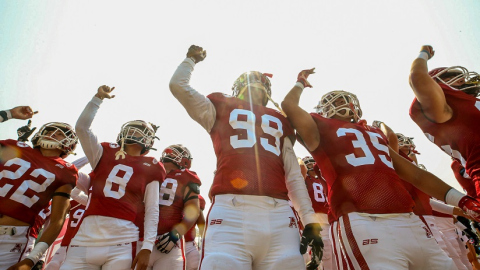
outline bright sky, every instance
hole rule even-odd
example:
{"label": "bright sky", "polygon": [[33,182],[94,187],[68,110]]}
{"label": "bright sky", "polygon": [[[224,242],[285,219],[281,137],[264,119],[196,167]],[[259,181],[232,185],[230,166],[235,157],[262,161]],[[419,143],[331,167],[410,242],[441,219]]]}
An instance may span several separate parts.
{"label": "bright sky", "polygon": [[[198,173],[203,182],[201,193],[206,195],[211,185],[216,160],[209,136],[185,111],[168,89],[169,80],[191,44],[202,46],[208,53],[206,60],[197,65],[190,84],[204,95],[214,92],[231,93],[231,85],[242,72],[253,70],[272,73],[272,98],[279,103],[293,86],[299,70],[316,67],[316,73],[308,79],[314,87],[304,91],[300,105],[310,112],[323,94],[332,90],[346,90],[358,95],[366,121],[382,120],[398,132],[415,138],[420,161],[430,171],[455,187],[460,188],[450,171],[450,158],[428,141],[407,114],[414,95],[407,82],[411,63],[417,56],[422,44],[431,44],[437,53],[429,63],[429,67],[461,65],[480,72],[480,39],[478,34],[480,2],[473,0],[412,0],[394,1],[378,0],[312,1],[260,0],[223,1],[19,1],[0,0],[0,110],[28,104],[40,113],[33,117],[33,126],[39,127],[47,122],[60,121],[74,125],[81,112],[101,84],[115,86],[116,98],[103,102],[92,127],[101,141],[114,142],[122,124],[130,120],[141,119],[160,125],[158,136],[162,139],[154,144],[159,150],[150,154],[158,158],[165,147],[171,144],[182,143],[190,149],[194,158],[192,169]],[[26,122],[12,120],[0,125],[0,139],[16,138],[16,129]],[[294,148],[300,158],[309,154],[298,143]],[[79,146],[76,155],[68,157],[70,161],[85,155]]]}

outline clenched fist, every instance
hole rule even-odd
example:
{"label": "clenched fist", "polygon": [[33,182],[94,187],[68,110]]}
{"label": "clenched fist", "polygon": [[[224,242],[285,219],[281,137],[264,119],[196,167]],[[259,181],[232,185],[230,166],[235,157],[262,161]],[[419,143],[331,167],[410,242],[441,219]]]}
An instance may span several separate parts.
{"label": "clenched fist", "polygon": [[195,45],[191,45],[187,53],[187,58],[190,58],[196,63],[203,61],[206,57],[206,50],[203,50],[203,48]]}

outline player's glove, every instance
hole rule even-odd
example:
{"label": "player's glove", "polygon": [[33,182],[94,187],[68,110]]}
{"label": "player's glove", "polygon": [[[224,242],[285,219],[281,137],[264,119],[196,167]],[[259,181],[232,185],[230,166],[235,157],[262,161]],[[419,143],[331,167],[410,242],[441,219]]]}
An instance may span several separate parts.
{"label": "player's glove", "polygon": [[304,87],[312,87],[308,81],[307,80],[309,75],[315,73],[314,70],[316,68],[312,68],[312,69],[303,70],[298,74],[297,78],[297,82],[298,82],[302,83]]}
{"label": "player's glove", "polygon": [[35,270],[42,270],[44,265],[44,261],[40,260],[30,269]]}
{"label": "player's glove", "polygon": [[18,141],[25,142],[27,142],[32,133],[35,131],[36,127],[35,126],[32,130],[31,125],[31,120],[29,120],[27,125],[21,127],[17,129]]}
{"label": "player's glove", "polygon": [[458,206],[466,213],[477,221],[480,222],[480,202],[479,202],[473,198],[468,196],[463,196],[458,203]]}
{"label": "player's glove", "polygon": [[176,246],[176,244],[180,238],[181,237],[179,233],[174,229],[173,230],[164,234],[160,235],[158,235],[156,240],[155,243],[156,248],[161,252],[167,254]]}
{"label": "player's glove", "polygon": [[323,255],[323,251],[324,245],[322,239],[320,235],[321,227],[319,223],[311,223],[306,225],[302,233],[300,249],[300,253],[303,254],[307,251],[307,247],[311,245],[312,251],[312,261],[308,263],[313,265],[318,264],[319,265]]}
{"label": "player's glove", "polygon": [[372,122],[372,126],[377,128],[381,128],[382,121],[375,120]]}

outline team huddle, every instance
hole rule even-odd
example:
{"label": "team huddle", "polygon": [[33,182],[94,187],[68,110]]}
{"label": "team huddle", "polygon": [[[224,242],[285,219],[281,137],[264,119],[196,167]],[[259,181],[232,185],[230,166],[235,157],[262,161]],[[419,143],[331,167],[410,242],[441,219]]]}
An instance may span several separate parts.
{"label": "team huddle", "polygon": [[[210,134],[217,160],[213,183],[208,194],[204,194],[213,204],[204,218],[205,201],[200,194],[201,181],[192,168],[192,153],[180,142],[165,148],[159,160],[148,155],[154,144],[157,126],[142,120],[129,121],[122,126],[116,138],[108,142],[99,141],[91,126],[103,102],[113,98],[114,87],[100,86],[73,126],[66,123],[51,122],[44,125],[35,133],[29,124],[18,129],[17,140],[0,138],[0,269],[169,269],[239,269],[270,270],[285,269],[480,269],[474,244],[480,212],[480,127],[475,124],[480,118],[480,75],[459,66],[428,70],[427,62],[434,54],[432,46],[423,46],[418,57],[412,62],[410,84],[416,97],[410,107],[410,116],[430,140],[453,158],[452,168],[456,178],[467,194],[458,191],[427,171],[417,160],[417,150],[412,138],[394,131],[382,121],[374,121],[369,125],[362,117],[360,102],[352,92],[336,90],[322,96],[314,112],[307,112],[298,105],[304,88],[312,88],[308,80],[314,69],[301,70],[294,86],[279,105],[271,99],[270,75],[255,71],[243,73],[234,83],[232,95],[213,93],[205,96],[190,86],[190,79],[195,66],[206,58],[206,50],[193,44],[171,78],[170,91],[192,118]],[[0,112],[0,123],[12,119],[29,119],[36,113],[27,105]],[[79,144],[86,156],[69,163],[64,160]],[[44,256],[62,231],[61,245],[51,259]],[[299,159],[292,148],[297,141],[312,155]],[[87,164],[93,169],[87,174],[78,170]],[[270,100],[278,110],[266,107]]]}

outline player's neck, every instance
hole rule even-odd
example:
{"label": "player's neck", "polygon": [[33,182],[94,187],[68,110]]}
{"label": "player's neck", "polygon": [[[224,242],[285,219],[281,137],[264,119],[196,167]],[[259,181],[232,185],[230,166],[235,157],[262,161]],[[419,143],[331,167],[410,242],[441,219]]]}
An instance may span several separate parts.
{"label": "player's neck", "polygon": [[48,149],[40,148],[40,152],[41,152],[43,156],[48,157],[60,157],[62,152],[61,150],[57,149]]}
{"label": "player's neck", "polygon": [[179,168],[174,164],[170,162],[166,162],[163,164],[167,174],[174,170],[178,170]]}
{"label": "player's neck", "polygon": [[141,145],[137,144],[131,144],[129,145],[125,145],[125,151],[128,155],[133,156],[141,156],[141,151],[142,153],[143,147]]}

